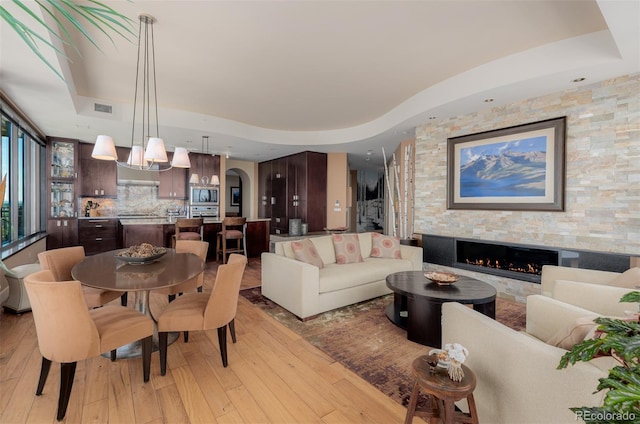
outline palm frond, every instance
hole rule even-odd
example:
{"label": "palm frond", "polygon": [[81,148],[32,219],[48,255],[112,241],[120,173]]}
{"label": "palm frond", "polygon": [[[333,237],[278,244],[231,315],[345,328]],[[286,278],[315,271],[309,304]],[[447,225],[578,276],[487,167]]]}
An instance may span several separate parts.
{"label": "palm frond", "polygon": [[[97,28],[113,42],[110,32],[115,33],[128,40],[127,34],[136,36],[132,29],[132,20],[114,9],[96,0],[88,0],[89,5],[81,5],[73,0],[36,0],[36,4],[56,23],[52,27],[36,14],[21,0],[12,0],[12,3],[34,20],[38,27],[43,28],[63,43],[70,46],[80,54],[79,50],[67,28],[68,24],[90,42],[100,51],[100,47],[88,31],[88,28],[93,27]],[[68,59],[66,55],[25,23],[20,21],[5,8],[0,5],[0,19],[4,20],[42,61],[62,79],[64,79],[42,53],[36,40],[41,41],[46,47],[51,48]]]}

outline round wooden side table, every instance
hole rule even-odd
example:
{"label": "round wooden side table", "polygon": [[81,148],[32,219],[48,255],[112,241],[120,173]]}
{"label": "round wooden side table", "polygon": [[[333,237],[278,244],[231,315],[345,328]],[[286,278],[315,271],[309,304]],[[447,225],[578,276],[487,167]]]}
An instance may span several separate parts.
{"label": "round wooden side table", "polygon": [[[446,424],[458,422],[478,424],[478,420],[473,393],[476,386],[476,376],[464,363],[462,367],[464,374],[462,381],[458,382],[451,380],[446,369],[438,367],[431,373],[426,354],[415,359],[412,364],[412,373],[415,379],[414,385],[406,415],[405,424],[411,424],[414,416],[430,418],[439,418]],[[469,408],[469,415],[456,410],[454,403],[466,398]],[[417,408],[417,402],[421,391],[429,397],[429,406],[425,408]]]}

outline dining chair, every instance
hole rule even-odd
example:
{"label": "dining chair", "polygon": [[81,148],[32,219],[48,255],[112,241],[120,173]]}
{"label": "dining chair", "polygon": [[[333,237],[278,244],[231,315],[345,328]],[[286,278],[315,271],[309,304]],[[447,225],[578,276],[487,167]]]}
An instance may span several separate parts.
{"label": "dining chair", "polygon": [[232,254],[240,258],[231,263],[219,266],[217,270],[215,282],[210,293],[187,293],[168,304],[166,308],[158,318],[157,323],[160,355],[161,375],[166,375],[166,367],[168,336],[168,332],[187,331],[199,331],[217,329],[219,345],[223,366],[227,368],[228,362],[227,355],[226,326],[235,318],[241,281],[247,262],[246,257],[240,255]]}
{"label": "dining chair", "polygon": [[175,248],[177,240],[203,240],[204,218],[178,218],[175,223],[175,232],[172,238],[172,247]]}
{"label": "dining chair", "polygon": [[[236,254],[231,254],[227,263],[228,264],[232,264],[240,262],[247,261],[246,257]],[[234,317],[228,324],[230,334],[231,334],[233,344],[234,343],[238,342],[237,341],[235,329],[235,314]],[[185,338],[185,342],[188,341],[188,333]]]}
{"label": "dining chair", "polygon": [[57,415],[58,422],[64,418],[70,398],[77,362],[94,357],[106,352],[111,352],[112,359],[116,349],[127,344],[140,341],[142,345],[144,382],[149,381],[153,330],[153,320],[136,310],[118,305],[106,305],[100,308],[88,309],[80,281],[56,281],[52,271],[44,270],[25,276],[25,286],[30,300],[37,336],[39,349],[42,355],[41,370],[36,395],[42,394],[52,362],[61,363],[61,376]]}
{"label": "dining chair", "polygon": [[[55,281],[72,281],[71,269],[85,258],[84,246],[73,246],[49,250],[38,253],[38,257],[40,264],[41,270],[50,270],[53,274]],[[121,298],[121,306],[127,306],[128,296],[127,292],[112,291],[93,288],[86,286],[81,286],[89,309],[99,307],[108,303],[119,297]]]}
{"label": "dining chair", "polygon": [[[171,302],[175,299],[176,294],[182,295],[182,293],[191,291],[197,289],[198,292],[202,292],[204,280],[204,269],[198,276],[174,286],[155,290],[152,292],[156,293],[168,295],[168,301]],[[177,240],[175,247],[177,253],[191,253],[197,255],[205,264],[207,255],[209,243],[204,241],[192,240]]]}
{"label": "dining chair", "polygon": [[[246,218],[242,217],[225,217],[222,222],[222,231],[217,233],[216,250],[216,258],[222,257],[221,263],[225,264],[227,260],[227,255],[233,253],[244,253],[245,257],[248,257],[247,253],[246,238]],[[228,247],[228,242],[235,240],[235,247]]]}

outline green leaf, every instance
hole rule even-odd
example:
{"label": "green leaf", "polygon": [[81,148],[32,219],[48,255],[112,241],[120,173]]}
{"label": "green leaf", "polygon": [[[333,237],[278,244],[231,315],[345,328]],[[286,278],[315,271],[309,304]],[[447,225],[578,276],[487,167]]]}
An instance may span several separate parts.
{"label": "green leaf", "polygon": [[62,76],[44,56],[40,51],[34,40],[34,37],[46,44],[62,55],[65,55],[52,44],[42,37],[25,26],[20,22],[14,19],[12,15],[7,12],[1,5],[0,8],[0,17],[7,22],[10,26],[35,54],[60,78],[64,80]]}
{"label": "green leaf", "polygon": [[623,295],[619,302],[640,303],[640,291],[634,291]]}
{"label": "green leaf", "polygon": [[[51,27],[20,0],[12,0],[12,3],[22,10],[29,16],[34,19],[37,24],[62,42],[70,46],[80,54],[77,47],[65,25],[67,23],[100,50],[96,42],[87,31],[88,25],[97,28],[113,42],[112,38],[107,30],[111,31],[127,39],[125,32],[135,36],[131,25],[133,21],[105,4],[95,0],[86,0],[90,5],[82,5],[73,0],[35,0],[42,10],[56,22],[55,27]],[[68,59],[64,53],[50,42],[28,27],[26,23],[20,22],[5,8],[0,6],[0,18],[9,24],[9,25],[41,60],[62,79],[62,75],[48,61],[40,51],[36,39]],[[85,25],[81,20],[87,21]]]}

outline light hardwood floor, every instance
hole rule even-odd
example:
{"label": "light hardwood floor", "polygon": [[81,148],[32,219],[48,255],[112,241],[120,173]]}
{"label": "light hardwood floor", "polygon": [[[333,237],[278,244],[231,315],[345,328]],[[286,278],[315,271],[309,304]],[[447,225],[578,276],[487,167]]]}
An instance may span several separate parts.
{"label": "light hardwood floor", "polygon": [[[100,356],[78,364],[70,401],[64,422],[75,423],[402,423],[407,410],[240,296],[236,321],[237,343],[228,345],[229,367],[222,368],[216,331],[192,332],[187,343],[181,338],[169,347],[166,376],[160,376],[158,352],[153,352],[150,382],[143,383],[141,358],[113,361]],[[55,423],[59,385],[59,364],[53,364],[42,396],[35,396],[41,361],[34,324],[30,313],[17,316],[1,313],[0,321],[0,423]],[[259,285],[260,263],[252,260],[242,285],[247,287]],[[162,308],[166,302],[166,296],[151,294],[152,309]],[[215,265],[208,264],[207,278],[215,276]]]}

